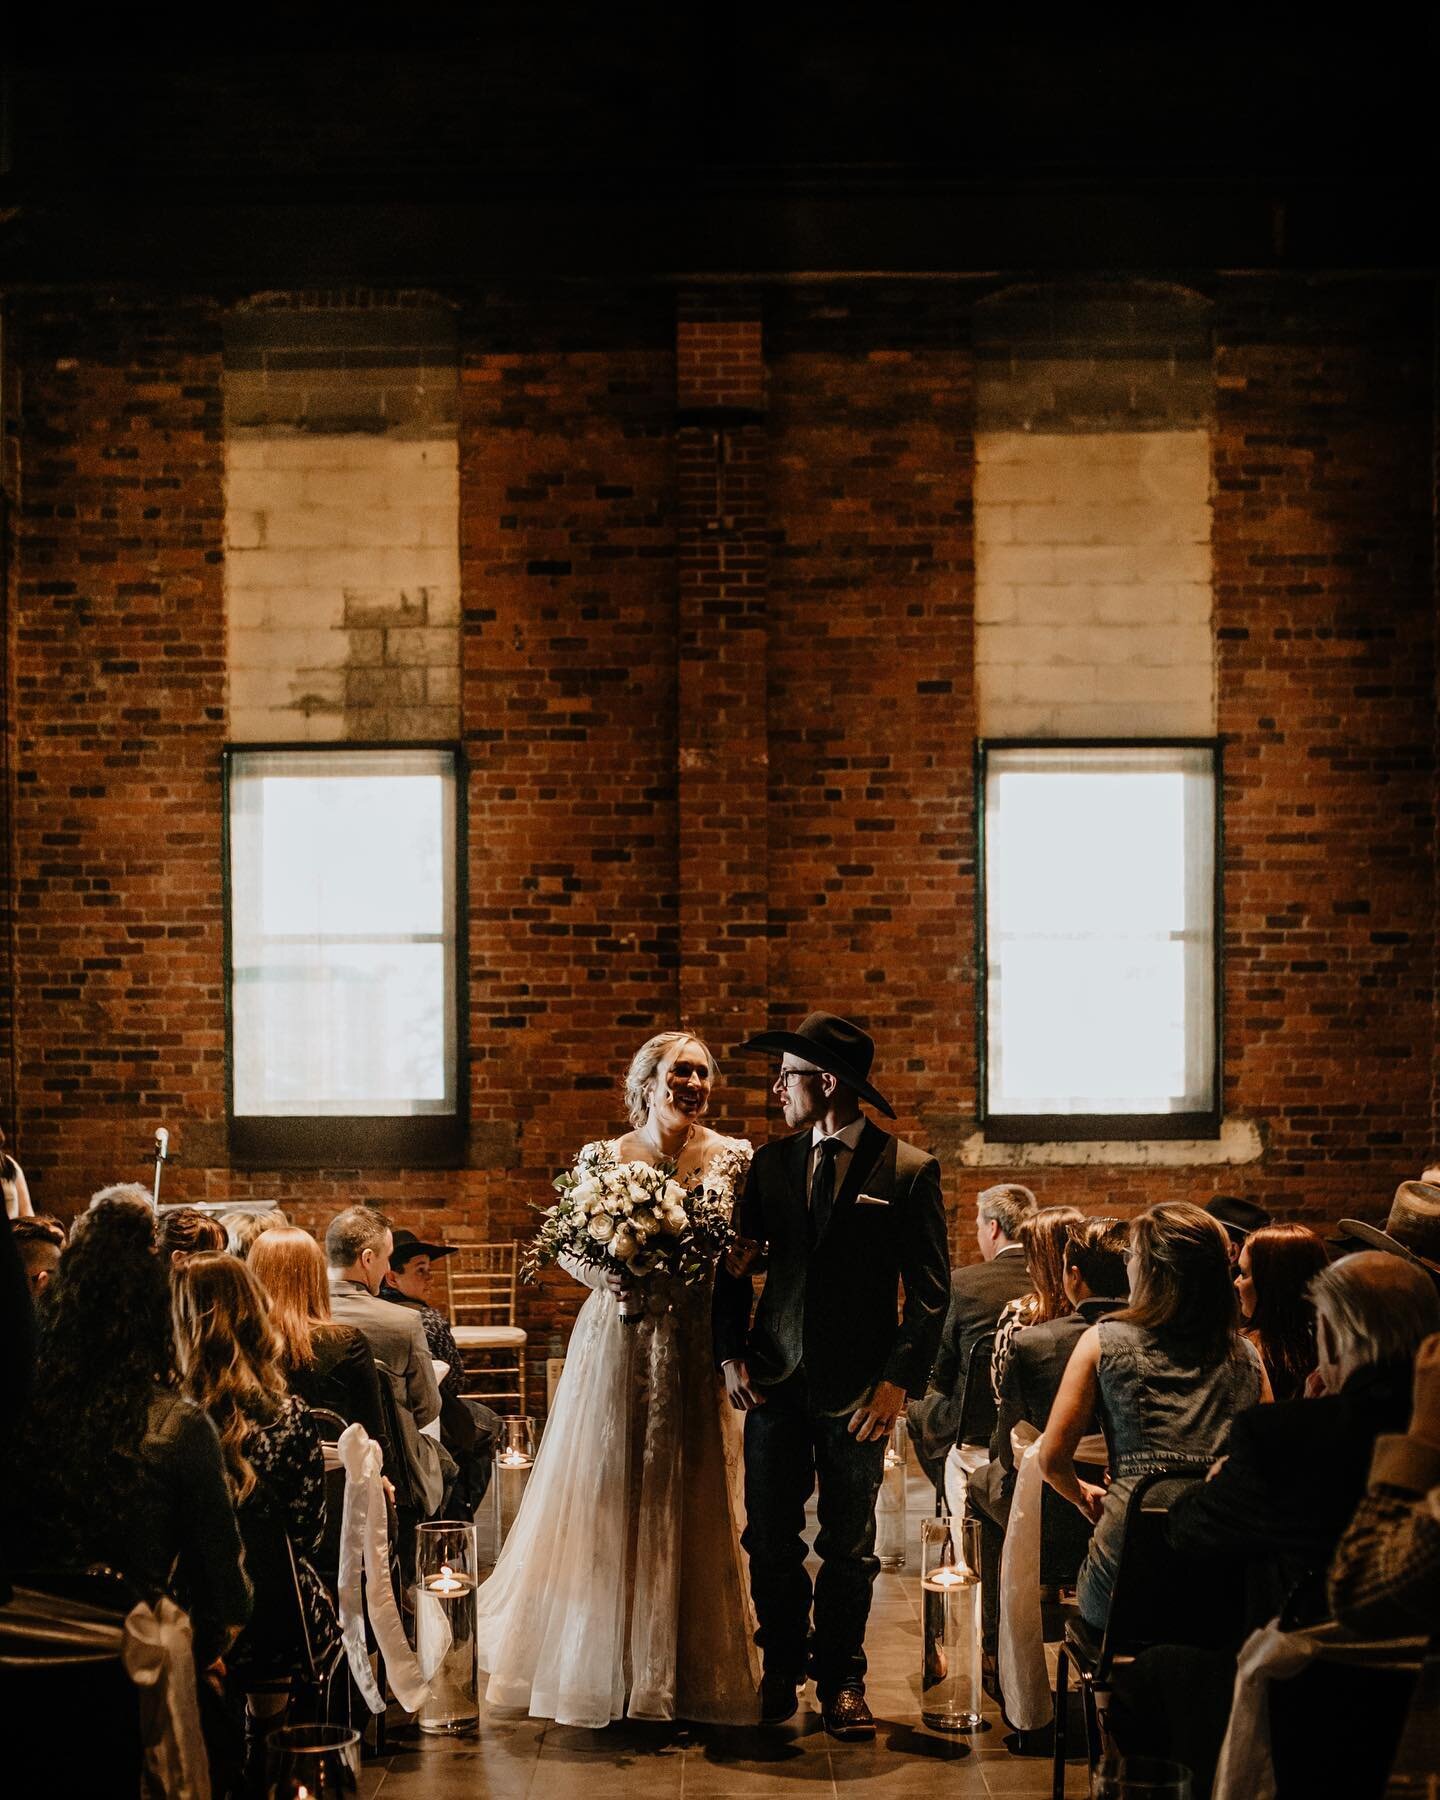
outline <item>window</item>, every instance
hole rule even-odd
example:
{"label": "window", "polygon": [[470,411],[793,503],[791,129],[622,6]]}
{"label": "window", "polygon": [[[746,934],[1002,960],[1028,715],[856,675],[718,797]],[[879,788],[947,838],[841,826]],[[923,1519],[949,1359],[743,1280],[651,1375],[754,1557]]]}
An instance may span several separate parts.
{"label": "window", "polygon": [[451,750],[366,748],[231,750],[227,758],[231,1148],[237,1162],[300,1166],[453,1161],[460,1147],[457,907],[457,767]]}
{"label": "window", "polygon": [[1219,1128],[1218,1051],[1218,747],[1212,743],[990,743],[979,747],[981,821],[981,1019],[982,1121],[987,1136],[1001,1141],[1212,1136]]}

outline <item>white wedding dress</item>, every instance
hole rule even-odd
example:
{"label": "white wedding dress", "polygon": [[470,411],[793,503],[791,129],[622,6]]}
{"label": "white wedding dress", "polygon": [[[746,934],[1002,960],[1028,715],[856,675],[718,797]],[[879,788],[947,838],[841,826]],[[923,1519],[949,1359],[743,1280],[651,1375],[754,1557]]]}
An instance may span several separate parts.
{"label": "white wedding dress", "polygon": [[[742,1485],[740,1423],[715,1374],[711,1338],[711,1281],[684,1290],[671,1313],[633,1325],[622,1323],[616,1299],[602,1286],[591,1292],[576,1320],[562,1377],[520,1509],[494,1571],[478,1592],[478,1644],[488,1703],[573,1725],[600,1728],[621,1717],[742,1724],[758,1719],[758,1664],[746,1561],[739,1542]],[[724,1138],[706,1167],[707,1186],[742,1181],[751,1154],[748,1142]],[[593,1287],[599,1272],[566,1263],[571,1273]],[[614,1141],[599,1147],[614,1159]]]}

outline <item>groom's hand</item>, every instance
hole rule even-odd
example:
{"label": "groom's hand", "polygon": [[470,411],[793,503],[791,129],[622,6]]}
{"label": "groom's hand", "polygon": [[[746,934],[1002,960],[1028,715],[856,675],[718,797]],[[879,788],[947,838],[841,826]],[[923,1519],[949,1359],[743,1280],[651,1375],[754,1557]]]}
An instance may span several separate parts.
{"label": "groom's hand", "polygon": [[905,1390],[894,1382],[881,1381],[868,1401],[860,1406],[852,1415],[848,1423],[848,1431],[861,1443],[888,1436],[905,1403]]}
{"label": "groom's hand", "polygon": [[722,1371],[727,1397],[735,1409],[745,1412],[765,1404],[766,1396],[750,1384],[748,1365],[742,1360],[730,1360],[724,1363]]}

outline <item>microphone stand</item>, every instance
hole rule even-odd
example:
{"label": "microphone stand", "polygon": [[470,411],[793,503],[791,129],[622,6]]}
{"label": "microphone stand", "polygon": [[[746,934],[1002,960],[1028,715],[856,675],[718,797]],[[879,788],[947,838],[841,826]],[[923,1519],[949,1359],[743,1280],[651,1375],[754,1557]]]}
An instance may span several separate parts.
{"label": "microphone stand", "polygon": [[167,1128],[161,1127],[155,1132],[154,1173],[152,1207],[158,1215],[163,1167],[168,1158],[169,1134]]}

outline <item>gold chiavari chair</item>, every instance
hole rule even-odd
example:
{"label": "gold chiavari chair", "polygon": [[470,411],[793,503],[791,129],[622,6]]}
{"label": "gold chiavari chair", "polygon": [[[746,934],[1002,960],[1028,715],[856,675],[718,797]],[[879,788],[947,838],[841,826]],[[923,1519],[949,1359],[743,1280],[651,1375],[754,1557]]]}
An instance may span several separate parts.
{"label": "gold chiavari chair", "polygon": [[502,1410],[526,1413],[526,1331],[515,1324],[518,1244],[511,1242],[456,1246],[456,1253],[444,1259],[452,1330],[465,1367],[462,1377],[465,1395]]}

